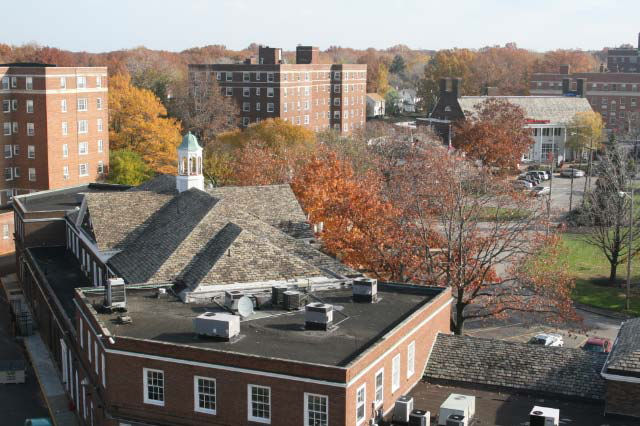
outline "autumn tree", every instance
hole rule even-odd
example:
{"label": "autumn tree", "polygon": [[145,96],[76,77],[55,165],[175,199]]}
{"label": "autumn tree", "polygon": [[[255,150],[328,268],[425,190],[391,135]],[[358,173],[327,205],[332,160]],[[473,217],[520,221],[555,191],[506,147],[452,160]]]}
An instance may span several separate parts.
{"label": "autumn tree", "polygon": [[525,127],[526,121],[524,111],[519,107],[505,100],[493,98],[489,98],[474,106],[474,111],[468,111],[466,119],[457,123],[455,127],[455,135],[452,141],[454,147],[463,151],[472,159],[479,160],[486,166],[496,170],[500,173],[517,170],[517,166],[523,155],[530,147],[533,141],[529,132]]}
{"label": "autumn tree", "polygon": [[132,151],[140,155],[145,162],[154,172],[175,174],[176,170],[176,150],[180,140],[180,123],[174,119],[166,117],[167,113],[166,109],[158,99],[151,91],[134,87],[128,75],[114,75],[109,82],[109,136],[111,149]]}
{"label": "autumn tree", "polygon": [[185,78],[178,80],[170,87],[172,96],[168,104],[169,113],[182,121],[183,131],[190,131],[196,135],[203,146],[209,145],[219,133],[236,129],[238,113],[238,107],[232,99],[222,95],[220,87],[214,78],[207,78],[196,73],[190,81]]}
{"label": "autumn tree", "polygon": [[112,183],[136,186],[153,177],[153,172],[138,153],[128,150],[110,150],[110,163],[108,181]]}
{"label": "autumn tree", "polygon": [[569,65],[572,73],[596,72],[599,63],[595,56],[591,53],[579,50],[573,50],[559,49],[553,51],[545,52],[541,59],[537,60],[533,70],[537,72],[558,73],[561,65]]}
{"label": "autumn tree", "polygon": [[394,74],[400,74],[404,73],[407,67],[404,59],[400,54],[396,54],[390,66],[389,67],[389,72],[393,73]]}

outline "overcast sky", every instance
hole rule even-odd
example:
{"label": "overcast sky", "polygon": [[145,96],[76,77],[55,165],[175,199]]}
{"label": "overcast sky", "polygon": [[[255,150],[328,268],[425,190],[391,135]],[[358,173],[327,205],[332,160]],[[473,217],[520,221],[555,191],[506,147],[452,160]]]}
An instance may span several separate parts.
{"label": "overcast sky", "polygon": [[212,44],[223,44],[232,49],[241,49],[253,42],[292,49],[298,44],[312,44],[324,49],[332,45],[357,48],[384,48],[403,43],[412,48],[439,49],[458,47],[478,48],[484,46],[516,42],[518,46],[539,51],[561,48],[599,49],[624,43],[637,44],[639,30],[640,0],[452,0],[446,1],[416,0],[111,0],[96,1],[88,0],[21,0],[3,2],[0,41],[9,44],[37,43],[69,50],[98,52],[145,46],[149,48],[177,51],[191,47]]}

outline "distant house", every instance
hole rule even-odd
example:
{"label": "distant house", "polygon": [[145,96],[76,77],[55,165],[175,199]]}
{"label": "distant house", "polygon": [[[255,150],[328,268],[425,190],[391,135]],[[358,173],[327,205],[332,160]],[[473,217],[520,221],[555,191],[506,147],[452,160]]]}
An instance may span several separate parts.
{"label": "distant house", "polygon": [[367,93],[366,101],[367,103],[367,118],[377,117],[381,117],[385,115],[385,101],[383,97],[376,93]]}
{"label": "distant house", "polygon": [[566,147],[567,131],[567,125],[577,113],[593,111],[590,104],[584,96],[584,82],[578,85],[578,90],[558,96],[460,96],[459,91],[461,80],[457,78],[451,79],[442,79],[440,83],[440,97],[429,118],[418,118],[415,124],[432,126],[447,142],[453,138],[454,123],[477,113],[480,106],[486,99],[501,99],[520,107],[525,113],[526,123],[525,127],[531,132],[531,136],[534,142],[531,146],[530,150],[523,155],[522,161],[544,162],[548,161],[552,154],[557,161],[572,160],[576,157],[572,149]]}
{"label": "distant house", "polygon": [[398,91],[400,98],[398,106],[400,113],[412,113],[416,112],[418,103],[421,99],[417,95],[417,91],[414,89],[402,89]]}

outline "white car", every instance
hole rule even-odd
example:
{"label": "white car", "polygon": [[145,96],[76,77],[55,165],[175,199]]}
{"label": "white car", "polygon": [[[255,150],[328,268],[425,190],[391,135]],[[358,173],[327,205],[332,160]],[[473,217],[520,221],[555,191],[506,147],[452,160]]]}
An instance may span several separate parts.
{"label": "white car", "polygon": [[541,196],[550,194],[550,192],[551,192],[549,187],[540,186],[536,186],[532,188],[531,191],[534,196]]}
{"label": "white car", "polygon": [[547,346],[556,347],[563,347],[564,343],[562,335],[557,334],[545,333],[541,333],[531,338],[528,343],[531,344]]}
{"label": "white car", "polygon": [[583,177],[585,176],[585,172],[579,169],[572,168],[568,168],[566,169],[562,169],[560,172],[561,176],[566,177],[571,177],[573,176],[574,178],[579,177]]}

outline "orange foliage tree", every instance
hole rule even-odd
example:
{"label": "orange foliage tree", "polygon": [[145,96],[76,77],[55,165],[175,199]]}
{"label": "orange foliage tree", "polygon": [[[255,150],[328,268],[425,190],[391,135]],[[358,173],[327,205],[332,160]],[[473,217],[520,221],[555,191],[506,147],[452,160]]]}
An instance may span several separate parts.
{"label": "orange foliage tree", "polygon": [[523,109],[505,100],[489,98],[475,106],[475,111],[466,112],[466,120],[459,122],[456,126],[455,135],[452,142],[455,148],[462,150],[472,159],[481,161],[486,166],[496,169],[500,172],[514,171],[523,154],[527,151],[533,142],[529,131],[525,128],[526,120]]}

